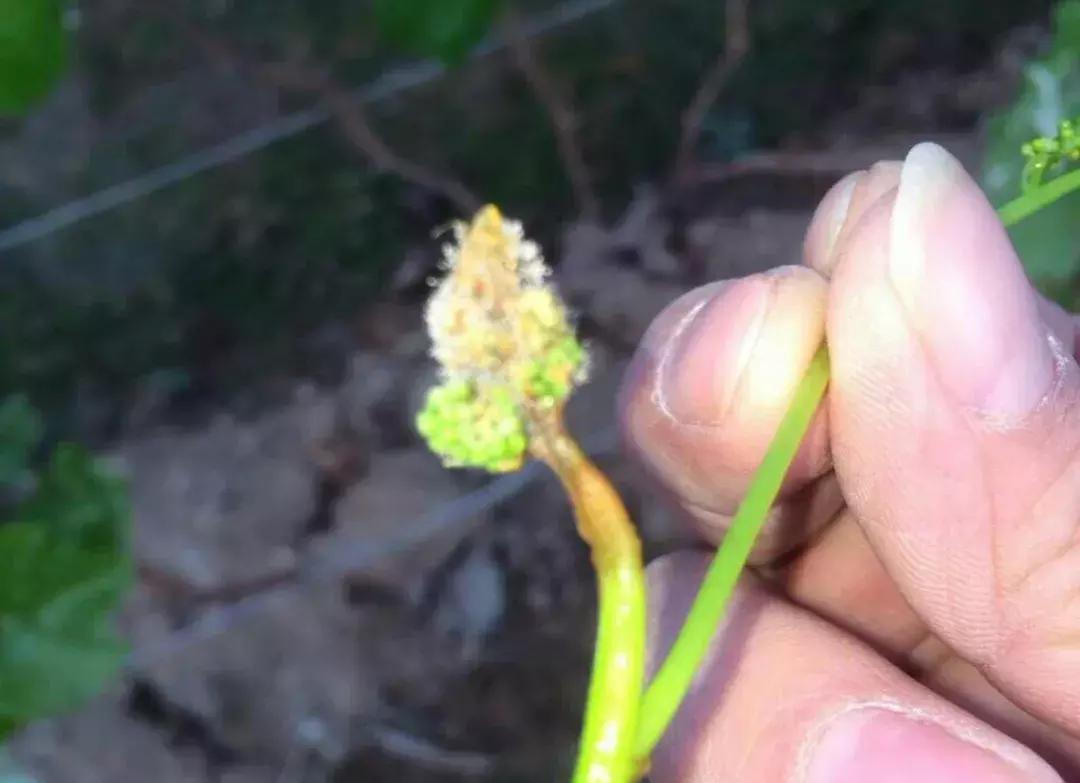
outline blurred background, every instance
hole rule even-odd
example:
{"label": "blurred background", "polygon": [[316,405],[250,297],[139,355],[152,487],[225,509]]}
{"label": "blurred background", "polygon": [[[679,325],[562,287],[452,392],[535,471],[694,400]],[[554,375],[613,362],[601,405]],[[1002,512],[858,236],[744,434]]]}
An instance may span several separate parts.
{"label": "blurred background", "polygon": [[[1002,203],[1019,192],[1020,144],[1080,112],[1080,0],[814,0],[0,0],[0,570],[0,782],[300,783],[310,781],[548,781],[564,779],[571,764],[589,662],[594,604],[590,567],[557,486],[536,466],[500,479],[443,469],[418,440],[411,421],[433,376],[420,314],[440,252],[435,230],[493,201],[543,244],[592,352],[594,377],[571,404],[570,425],[624,491],[652,556],[685,543],[681,526],[619,453],[612,410],[621,372],[653,315],[688,287],[799,260],[802,235],[817,201],[840,176],[929,138],[947,145]],[[1037,284],[1074,310],[1080,293],[1080,204],[1073,198],[1024,223],[1013,236]]]}

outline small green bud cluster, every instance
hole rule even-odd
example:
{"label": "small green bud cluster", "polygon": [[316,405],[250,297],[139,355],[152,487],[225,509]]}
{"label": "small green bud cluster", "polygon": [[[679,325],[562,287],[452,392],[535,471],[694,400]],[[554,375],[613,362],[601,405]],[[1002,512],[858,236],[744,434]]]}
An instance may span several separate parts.
{"label": "small green bud cluster", "polygon": [[585,352],[574,331],[562,300],[548,280],[549,272],[536,245],[524,238],[520,224],[505,219],[494,206],[483,207],[470,224],[457,226],[455,243],[445,249],[446,276],[441,280],[428,303],[426,318],[433,354],[443,370],[443,383],[431,391],[417,422],[419,431],[448,466],[478,467],[495,472],[513,470],[522,464],[533,430],[546,430],[552,415],[557,415],[574,386],[585,378]]}
{"label": "small green bud cluster", "polygon": [[1053,177],[1070,164],[1080,161],[1080,118],[1073,120],[1065,120],[1060,123],[1057,135],[1052,137],[1041,137],[1024,144],[1021,149],[1026,161],[1022,177],[1022,184],[1025,192],[1038,187],[1046,180],[1048,174]]}
{"label": "small green bud cluster", "polygon": [[550,347],[537,359],[530,363],[526,382],[529,395],[545,407],[553,407],[566,398],[581,375],[585,360],[585,352],[580,342],[573,335],[568,335]]}
{"label": "small green bud cluster", "polygon": [[513,395],[503,386],[482,385],[460,380],[449,380],[429,390],[424,408],[417,417],[417,426],[433,451],[441,457],[447,466],[480,468],[493,472],[505,472],[517,469],[522,463],[527,445],[525,425]]}

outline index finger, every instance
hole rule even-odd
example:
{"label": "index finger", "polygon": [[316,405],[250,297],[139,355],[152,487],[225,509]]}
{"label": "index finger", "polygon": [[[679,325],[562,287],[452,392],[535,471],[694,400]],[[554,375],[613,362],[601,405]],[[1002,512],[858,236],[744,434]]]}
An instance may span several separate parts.
{"label": "index finger", "polygon": [[[654,477],[692,519],[707,540],[720,540],[810,361],[824,337],[826,282],[810,268],[791,266],[737,280],[715,283],[692,291],[668,307],[653,324],[638,351],[625,380],[620,405],[620,417],[627,444]],[[833,516],[842,505],[839,491],[832,479],[824,411],[819,412],[788,475],[781,499],[765,528],[755,554],[757,560],[770,559],[802,543]]]}

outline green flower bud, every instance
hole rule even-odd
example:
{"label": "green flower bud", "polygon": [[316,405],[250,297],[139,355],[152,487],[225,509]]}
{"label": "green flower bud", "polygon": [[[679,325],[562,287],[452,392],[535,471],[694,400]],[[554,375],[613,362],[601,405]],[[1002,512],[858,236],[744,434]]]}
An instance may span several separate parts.
{"label": "green flower bud", "polygon": [[470,224],[456,226],[456,242],[445,247],[446,273],[427,304],[426,319],[434,356],[449,380],[432,390],[416,424],[420,432],[448,465],[479,467],[497,472],[519,467],[528,448],[529,426],[557,411],[584,376],[585,353],[573,330],[565,305],[548,279],[549,273],[538,247],[524,237],[520,224],[505,219],[494,206],[482,208]]}
{"label": "green flower bud", "polygon": [[504,472],[517,469],[523,461],[527,446],[525,425],[513,395],[505,386],[486,385],[460,380],[449,380],[430,390],[423,408],[417,416],[417,428],[432,449],[448,467],[473,467],[495,472]]}
{"label": "green flower bud", "polygon": [[585,352],[580,342],[573,335],[567,335],[545,349],[539,358],[532,361],[528,366],[526,385],[527,395],[547,408],[556,405],[565,400],[575,384],[580,378],[585,358]]}
{"label": "green flower bud", "polygon": [[1077,124],[1080,120],[1064,120],[1059,124],[1058,135],[1051,137],[1040,137],[1023,144],[1020,151],[1026,160],[1022,176],[1022,187],[1025,192],[1037,188],[1043,184],[1049,172],[1051,178],[1059,174],[1072,162],[1080,161],[1080,136],[1077,132]]}

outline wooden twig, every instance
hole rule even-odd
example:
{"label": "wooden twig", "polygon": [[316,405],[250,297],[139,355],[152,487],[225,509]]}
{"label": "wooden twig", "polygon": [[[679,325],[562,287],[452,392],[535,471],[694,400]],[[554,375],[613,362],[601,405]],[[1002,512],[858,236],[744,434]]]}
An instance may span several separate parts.
{"label": "wooden twig", "polygon": [[230,67],[242,69],[277,90],[312,96],[327,108],[345,139],[379,170],[398,176],[403,180],[444,197],[465,215],[471,215],[483,203],[460,181],[398,154],[385,141],[371,123],[362,104],[324,69],[302,62],[265,63],[247,55],[225,38],[195,24],[168,3],[154,2],[154,10],[171,22],[213,61]]}
{"label": "wooden twig", "polygon": [[676,154],[673,180],[683,182],[694,159],[695,148],[704,122],[709,110],[716,101],[720,93],[750,50],[750,35],[748,9],[749,0],[727,0],[725,18],[725,44],[722,52],[704,76],[682,116],[680,137]]}
{"label": "wooden twig", "polygon": [[440,173],[414,160],[404,158],[389,147],[372,125],[360,102],[329,76],[307,71],[300,64],[280,64],[261,68],[269,79],[284,89],[289,89],[289,84],[296,85],[292,89],[317,95],[332,114],[343,136],[379,169],[394,174],[404,180],[444,196],[464,213],[470,215],[481,207],[481,201],[460,181]]}
{"label": "wooden twig", "polygon": [[590,174],[577,137],[577,119],[567,100],[543,65],[528,37],[523,34],[519,22],[511,12],[505,18],[504,29],[509,50],[526,83],[547,114],[556,142],[559,156],[572,189],[577,206],[582,216],[588,219],[597,219],[600,213],[599,201],[592,186]]}

